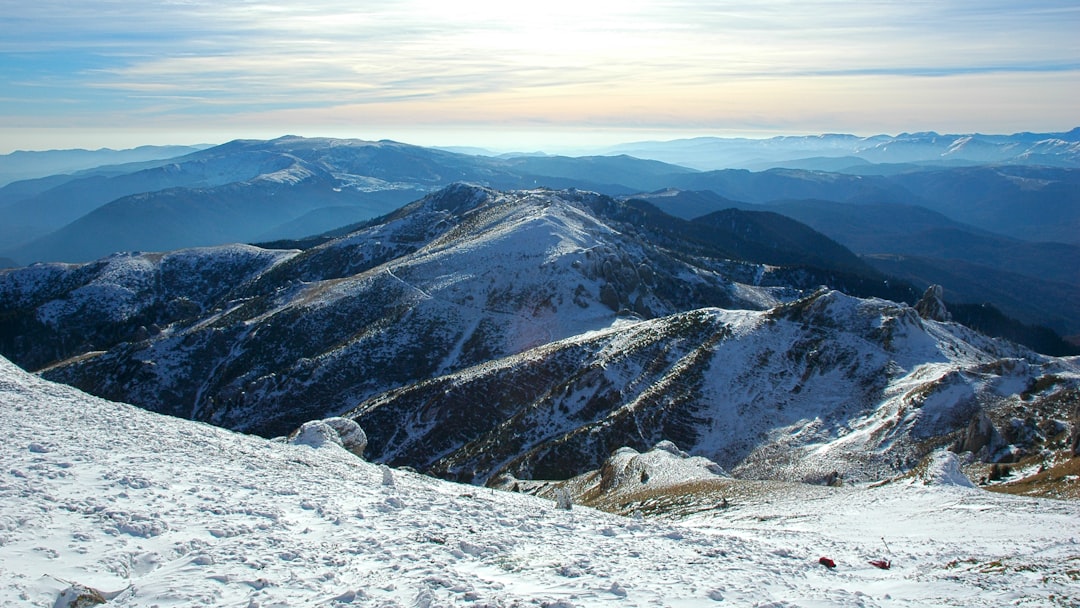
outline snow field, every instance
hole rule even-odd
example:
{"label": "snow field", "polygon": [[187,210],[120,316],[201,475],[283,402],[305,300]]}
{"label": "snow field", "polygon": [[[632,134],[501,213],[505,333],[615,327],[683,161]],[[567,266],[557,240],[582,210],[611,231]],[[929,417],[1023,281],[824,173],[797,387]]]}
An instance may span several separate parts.
{"label": "snow field", "polygon": [[[96,399],[68,387],[46,383],[0,361],[0,422],[9,430],[0,470],[0,595],[19,606],[51,606],[71,580],[114,595],[108,605],[121,606],[579,606],[928,606],[1068,605],[1076,600],[1074,574],[1080,562],[1080,514],[1075,504],[1012,498],[954,486],[893,484],[882,488],[824,488],[793,485],[760,501],[681,519],[619,517],[579,507],[564,512],[545,499],[444,482],[402,471],[385,472],[328,442],[322,449],[272,442]],[[866,558],[889,555],[896,565],[887,572],[866,564]],[[832,571],[817,564],[818,555],[831,555],[839,565]]]}

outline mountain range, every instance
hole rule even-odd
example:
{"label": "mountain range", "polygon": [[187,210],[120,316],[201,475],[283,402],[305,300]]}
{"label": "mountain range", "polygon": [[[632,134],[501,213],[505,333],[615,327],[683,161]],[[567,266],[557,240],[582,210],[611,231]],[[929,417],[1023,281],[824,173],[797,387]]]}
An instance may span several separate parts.
{"label": "mountain range", "polygon": [[[1045,326],[1062,335],[1080,335],[1079,276],[1068,261],[1079,256],[1080,178],[1068,159],[1069,145],[1044,143],[1074,141],[1074,132],[1004,136],[946,136],[923,134],[868,138],[828,136],[746,141],[724,139],[725,145],[751,145],[791,154],[813,145],[830,149],[857,145],[877,150],[875,161],[890,151],[929,158],[946,150],[985,150],[978,166],[889,165],[892,170],[856,174],[804,169],[700,170],[627,156],[560,157],[541,155],[483,157],[392,142],[285,137],[270,141],[241,140],[172,158],[106,166],[7,184],[0,193],[0,265],[15,266],[38,261],[86,262],[120,251],[160,251],[234,243],[256,243],[305,238],[324,233],[339,234],[458,180],[500,189],[577,188],[625,198],[650,200],[665,212],[688,220],[730,208],[771,210],[806,224],[863,257],[863,262],[910,281],[918,290],[941,283],[958,311],[987,304],[1028,326]],[[1056,151],[1056,167],[1036,166],[987,156],[989,149]],[[1028,344],[1057,353],[1068,352],[1041,339],[1026,339]],[[1041,331],[1018,328],[1012,336]],[[1039,155],[1023,153],[1030,163]]]}
{"label": "mountain range", "polygon": [[847,134],[831,134],[761,138],[734,138],[702,137],[669,141],[648,141],[622,144],[604,149],[606,154],[626,154],[642,158],[650,158],[704,170],[738,168],[758,171],[777,167],[860,174],[889,174],[926,166],[955,166],[997,164],[1077,167],[1080,162],[1080,126],[1067,132],[1051,133],[1018,133],[1010,135],[980,134],[940,134],[933,132],[905,133],[864,137]]}
{"label": "mountain range", "polygon": [[946,286],[951,302],[984,305],[990,303],[1009,316],[1028,324],[1049,327],[1064,335],[1076,335],[1080,330],[1073,302],[1080,301],[1080,274],[1075,270],[1080,262],[1080,246],[1066,243],[1028,241],[1001,235],[953,220],[943,214],[918,205],[887,203],[840,202],[816,199],[793,199],[754,204],[736,202],[709,191],[664,190],[633,196],[655,205],[667,213],[688,219],[704,215],[716,208],[736,208],[746,210],[768,210],[799,221],[859,254],[863,261],[884,273],[910,282],[921,290],[934,283]]}
{"label": "mountain range", "polygon": [[613,450],[626,446],[642,451],[665,439],[742,477],[821,482],[833,476],[866,481],[906,472],[933,449],[949,447],[985,462],[1014,462],[1070,448],[1078,426],[1074,405],[1080,374],[1075,358],[1052,358],[951,322],[938,287],[920,297],[811,229],[777,230],[791,221],[768,213],[735,210],[684,221],[650,204],[578,190],[498,190],[456,183],[338,237],[276,250],[238,244],[152,254],[125,253],[84,264],[43,264],[0,272],[0,353],[28,369],[110,399],[264,436],[286,435],[306,421],[345,414],[366,429],[371,459],[472,483],[492,483],[501,478],[566,478],[599,467]]}
{"label": "mountain range", "polygon": [[21,150],[6,154],[0,155],[0,186],[5,186],[11,182],[29,180],[57,175],[90,171],[99,173],[107,170],[108,166],[144,162],[172,158],[191,153],[210,146],[141,146],[136,148],[119,150],[104,148],[95,150],[75,149],[63,150],[29,151]]}
{"label": "mountain range", "polygon": [[[385,141],[375,142],[285,137],[270,141],[236,141],[172,159],[118,168],[14,183],[0,189],[0,215],[5,221],[0,236],[0,250],[25,263],[36,261],[87,261],[121,250],[167,250],[176,248],[307,236],[386,213],[434,189],[462,180],[502,187],[573,186],[626,193],[655,184],[648,176],[684,173],[692,170],[639,159],[532,159],[494,160]],[[587,179],[593,165],[599,168],[597,181]]]}
{"label": "mountain range", "polygon": [[[1075,605],[1080,463],[1080,356],[1052,330],[1080,335],[1080,178],[1075,131],[1056,134],[788,138],[649,144],[658,157],[697,147],[696,165],[628,155],[486,157],[385,141],[285,138],[204,147],[0,156],[31,178],[0,187],[0,255],[0,324],[0,423],[10,432],[0,447],[0,596],[24,606],[374,606],[781,605],[922,606]],[[712,167],[725,153],[741,162]]]}

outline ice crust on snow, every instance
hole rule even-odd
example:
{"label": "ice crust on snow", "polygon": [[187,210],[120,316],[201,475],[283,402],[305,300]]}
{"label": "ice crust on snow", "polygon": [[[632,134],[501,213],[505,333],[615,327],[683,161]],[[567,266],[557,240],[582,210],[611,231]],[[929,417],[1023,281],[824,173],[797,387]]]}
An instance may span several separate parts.
{"label": "ice crust on snow", "polygon": [[[45,382],[0,359],[0,422],[8,434],[0,446],[0,597],[13,606],[52,606],[74,584],[99,590],[116,607],[250,606],[597,606],[806,605],[855,606],[999,606],[1017,603],[1075,605],[1080,598],[1068,571],[1075,571],[1080,545],[1080,507],[1072,503],[1017,498],[951,486],[891,484],[878,488],[829,488],[783,483],[756,501],[750,491],[721,511],[689,505],[691,514],[678,518],[624,518],[577,506],[562,512],[546,499],[449,483],[365,462],[340,449],[317,449],[251,437],[87,396],[73,388]],[[893,560],[887,572],[865,563],[878,556]],[[834,571],[816,564],[826,553],[838,563]],[[683,460],[666,445],[655,456]],[[744,482],[761,493],[763,482]]]}

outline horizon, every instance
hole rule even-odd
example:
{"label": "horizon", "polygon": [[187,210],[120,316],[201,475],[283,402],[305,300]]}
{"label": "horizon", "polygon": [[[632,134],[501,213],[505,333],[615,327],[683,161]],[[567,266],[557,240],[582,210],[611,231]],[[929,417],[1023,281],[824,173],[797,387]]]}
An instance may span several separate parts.
{"label": "horizon", "polygon": [[[765,139],[781,136],[818,135],[823,133],[797,133],[766,131],[713,131],[618,129],[513,129],[445,128],[431,129],[345,128],[335,131],[323,128],[276,131],[271,129],[237,131],[222,137],[221,133],[207,130],[179,131],[79,129],[39,129],[13,137],[10,129],[0,129],[0,155],[16,152],[63,150],[129,149],[142,146],[190,145],[218,145],[241,139],[271,140],[287,136],[310,138],[355,139],[370,141],[390,140],[402,143],[435,148],[477,148],[496,153],[520,152],[524,153],[587,150],[646,141],[670,141],[703,137]],[[3,145],[12,141],[35,142],[31,147],[17,147]],[[70,141],[77,145],[63,145]]]}
{"label": "horizon", "polygon": [[688,136],[762,136],[834,133],[869,135],[906,132],[973,133],[1051,132],[1077,122],[1073,102],[1080,94],[1080,7],[1064,0],[1043,0],[1026,4],[949,2],[922,4],[770,1],[704,6],[681,2],[555,0],[540,8],[483,0],[468,0],[450,5],[429,0],[341,5],[330,0],[260,6],[231,1],[133,5],[104,0],[77,3],[49,0],[8,6],[0,38],[6,78],[0,81],[0,134],[4,150],[92,148],[171,143],[193,144],[278,134],[389,139],[434,146],[472,146],[515,151],[676,139]]}
{"label": "horizon", "polygon": [[[222,138],[209,132],[163,132],[147,131],[127,132],[59,129],[24,136],[20,140],[37,142],[37,146],[25,147],[0,146],[0,156],[21,152],[125,150],[148,146],[216,146],[237,140],[270,140],[291,136],[305,138],[354,139],[368,141],[389,141],[431,148],[456,149],[473,149],[493,154],[523,153],[574,154],[596,153],[626,145],[698,139],[745,140],[766,140],[781,137],[851,136],[860,138],[897,137],[904,134],[933,133],[945,136],[983,135],[988,136],[1011,136],[1023,133],[1046,134],[1063,134],[1080,128],[1076,126],[1045,131],[1025,130],[1009,132],[969,132],[904,130],[890,133],[884,131],[859,133],[833,131],[807,132],[744,131],[740,132],[689,131],[607,130],[583,129],[577,132],[564,130],[519,130],[497,131],[438,129],[419,131],[389,131],[368,133],[354,129],[335,134],[323,131],[311,133],[279,132],[251,132],[239,133]],[[14,141],[6,136],[8,130],[0,129],[0,142]]]}

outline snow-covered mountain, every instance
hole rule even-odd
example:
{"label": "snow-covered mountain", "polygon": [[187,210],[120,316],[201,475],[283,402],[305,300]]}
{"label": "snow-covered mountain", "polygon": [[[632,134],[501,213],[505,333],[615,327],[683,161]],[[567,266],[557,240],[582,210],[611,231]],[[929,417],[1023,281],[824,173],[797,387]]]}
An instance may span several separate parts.
{"label": "snow-covered mountain", "polygon": [[[775,303],[787,288],[740,286],[708,266],[682,259],[604,224],[588,205],[615,203],[592,193],[533,191],[505,194],[470,186],[457,186],[438,192],[362,230],[303,252],[271,252],[248,247],[197,250],[166,255],[120,255],[87,265],[39,265],[3,274],[5,308],[27,311],[5,335],[26,344],[13,346],[19,363],[35,369],[57,358],[67,359],[46,372],[101,394],[160,410],[269,434],[286,432],[304,420],[349,407],[373,394],[617,323],[620,318],[669,314],[701,305],[762,307]],[[768,278],[768,270],[746,267],[743,274]]]}
{"label": "snow-covered mountain", "polygon": [[[1078,503],[1004,496],[972,488],[958,472],[956,458],[945,451],[926,461],[919,477],[875,487],[826,487],[726,479],[701,459],[685,459],[669,446],[647,453],[620,450],[607,469],[609,484],[635,505],[635,516],[619,516],[522,494],[463,486],[369,463],[342,448],[332,427],[318,422],[288,442],[266,440],[102,400],[37,378],[0,359],[0,422],[6,430],[0,449],[0,594],[8,606],[92,606],[140,607],[369,606],[780,606],[813,605],[879,607],[950,606],[1071,606],[1080,601],[1075,582],[1080,532]],[[663,491],[692,482],[712,487],[693,496]],[[612,482],[612,472],[632,479],[632,484]],[[646,496],[640,488],[652,483],[655,490]]]}
{"label": "snow-covered mountain", "polygon": [[[1011,460],[1068,444],[1080,371],[1075,361],[1043,357],[1006,343],[989,340],[959,325],[920,317],[914,308],[882,300],[862,300],[828,290],[764,311],[698,310],[627,324],[553,343],[507,358],[368,398],[349,414],[369,429],[393,429],[373,434],[368,453],[378,460],[411,465],[444,477],[483,483],[505,474],[528,479],[562,479],[598,466],[621,445],[642,449],[667,439],[693,454],[706,456],[739,477],[821,482],[837,474],[847,479],[874,480],[908,471],[933,448],[948,447],[975,452],[986,461]],[[987,429],[979,433],[968,431],[986,420]]]}
{"label": "snow-covered mountain", "polygon": [[1063,133],[1018,133],[1010,135],[978,134],[940,134],[933,132],[907,133],[864,137],[847,134],[830,134],[799,136],[781,136],[761,139],[706,137],[668,141],[651,141],[622,144],[606,149],[605,153],[627,154],[641,158],[649,158],[704,170],[739,168],[760,170],[777,167],[810,168],[814,164],[825,169],[824,161],[836,159],[826,170],[860,173],[873,171],[867,164],[942,166],[974,165],[990,163],[1080,167],[1080,127]]}
{"label": "snow-covered mountain", "polygon": [[502,188],[574,186],[615,193],[627,193],[656,186],[656,176],[694,172],[685,168],[627,157],[593,158],[498,159],[465,155],[389,141],[368,141],[286,136],[269,141],[239,140],[172,159],[103,168],[90,172],[10,184],[0,190],[0,250],[25,264],[37,261],[86,262],[119,250],[161,250],[285,238],[305,237],[385,214],[434,190],[457,181],[469,181]]}
{"label": "snow-covered mountain", "polygon": [[906,471],[936,447],[976,452],[987,461],[1022,459],[1068,442],[1078,425],[1068,397],[1080,382],[1076,361],[1042,356],[949,322],[935,291],[917,308],[872,296],[907,292],[870,271],[861,275],[846,256],[823,257],[825,238],[774,240],[758,254],[820,260],[817,266],[778,266],[731,254],[730,226],[747,220],[731,214],[721,223],[678,220],[646,205],[575,190],[500,191],[460,184],[439,191],[347,235],[305,250],[268,250],[247,246],[188,250],[165,254],[122,254],[84,265],[41,265],[0,272],[0,347],[16,362],[93,393],[166,413],[269,436],[286,434],[305,421],[347,413],[368,430],[371,458],[479,484],[505,474],[526,478],[565,478],[597,467],[618,447],[645,449],[664,439],[744,477],[821,481],[834,472],[850,479],[878,479]]}
{"label": "snow-covered mountain", "polygon": [[[892,164],[876,174],[870,161],[852,155],[755,172],[744,170],[704,171],[623,155],[570,158],[535,155],[499,158],[475,156],[393,142],[284,136],[270,141],[239,140],[176,158],[94,168],[74,174],[16,182],[0,188],[0,266],[26,265],[38,261],[85,262],[121,251],[161,251],[235,243],[264,243],[330,233],[340,234],[451,183],[462,180],[498,189],[575,188],[637,198],[636,194],[690,190],[704,194],[671,214],[694,217],[763,204],[808,224],[860,254],[916,256],[909,262],[873,263],[918,285],[943,284],[952,300],[972,307],[956,309],[969,322],[980,314],[976,307],[988,302],[1008,316],[1070,336],[1076,333],[1076,281],[1048,251],[1080,246],[1080,170],[1066,162],[1034,167],[1041,155],[1013,165],[986,159],[933,166]],[[851,136],[788,137],[743,142],[774,151],[818,146],[839,154],[852,145],[910,151],[948,144],[953,153],[982,146],[1042,146],[1062,150],[1077,139],[1075,131],[1052,136],[940,136],[932,133],[862,139]],[[1002,264],[956,256],[956,250],[968,251],[973,240],[942,237],[939,232],[959,224],[993,241],[1014,243]],[[1076,349],[1042,328],[1028,329],[1007,321],[981,324],[983,330],[1017,339],[1043,352],[1068,353]],[[865,231],[858,220],[863,207],[886,208],[891,232],[883,247],[863,248]],[[732,237],[742,228],[761,243],[772,239],[776,222],[732,222]],[[948,252],[911,251],[923,237],[965,244]],[[902,220],[899,207],[930,209],[915,226]],[[819,204],[845,206],[845,216],[836,222]],[[862,164],[865,171],[840,173],[845,157]],[[792,261],[780,258],[767,263],[787,265]],[[1029,249],[1022,259],[1011,251]]]}

